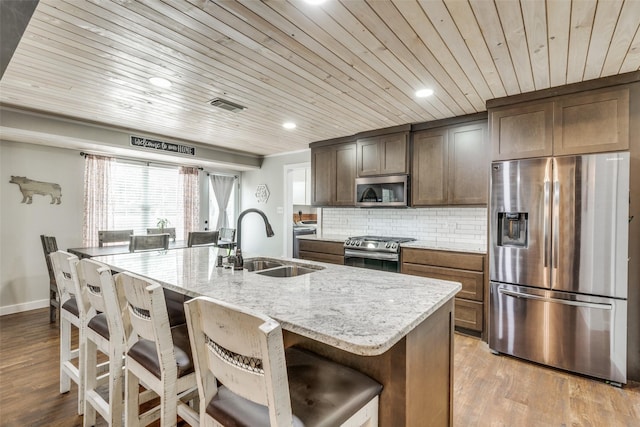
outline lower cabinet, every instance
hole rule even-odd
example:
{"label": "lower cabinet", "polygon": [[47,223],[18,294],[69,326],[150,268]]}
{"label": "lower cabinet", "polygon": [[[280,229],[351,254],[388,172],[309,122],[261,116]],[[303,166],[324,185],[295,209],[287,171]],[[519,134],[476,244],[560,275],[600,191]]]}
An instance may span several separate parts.
{"label": "lower cabinet", "polygon": [[455,325],[458,330],[470,332],[476,335],[483,335],[485,329],[484,324],[484,292],[485,270],[485,255],[444,251],[409,248],[403,248],[401,252],[401,273],[439,279],[460,282],[462,286],[455,299]]}
{"label": "lower cabinet", "polygon": [[299,239],[299,258],[301,259],[328,263],[344,265],[344,251],[343,242],[322,241],[302,239]]}

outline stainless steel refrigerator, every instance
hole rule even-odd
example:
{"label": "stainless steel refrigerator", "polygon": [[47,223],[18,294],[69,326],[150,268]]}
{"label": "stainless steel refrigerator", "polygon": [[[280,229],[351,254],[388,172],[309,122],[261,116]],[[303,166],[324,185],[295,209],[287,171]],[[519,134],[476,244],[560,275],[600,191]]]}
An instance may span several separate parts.
{"label": "stainless steel refrigerator", "polygon": [[495,352],[504,353],[559,368],[600,378],[619,384],[626,383],[628,259],[629,165],[629,152],[564,157],[540,158],[492,163],[490,214],[490,300],[489,346]]}

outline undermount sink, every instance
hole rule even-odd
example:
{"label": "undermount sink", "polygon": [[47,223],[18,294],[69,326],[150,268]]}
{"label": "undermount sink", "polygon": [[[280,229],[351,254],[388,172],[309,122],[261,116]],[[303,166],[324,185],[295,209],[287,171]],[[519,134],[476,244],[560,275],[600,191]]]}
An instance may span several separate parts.
{"label": "undermount sink", "polygon": [[276,261],[261,259],[254,260],[244,260],[244,268],[251,272],[274,268],[283,266],[284,264],[280,262]]}
{"label": "undermount sink", "polygon": [[244,260],[244,267],[247,271],[262,275],[273,277],[293,277],[311,273],[317,271],[324,269],[324,267],[317,266],[309,264],[300,265],[296,263],[292,263],[283,261],[266,258],[257,258],[255,259],[248,259]]}
{"label": "undermount sink", "polygon": [[257,274],[273,277],[293,277],[311,273],[320,270],[317,268],[311,268],[303,267],[295,265],[283,265],[283,266],[266,270],[260,271]]}

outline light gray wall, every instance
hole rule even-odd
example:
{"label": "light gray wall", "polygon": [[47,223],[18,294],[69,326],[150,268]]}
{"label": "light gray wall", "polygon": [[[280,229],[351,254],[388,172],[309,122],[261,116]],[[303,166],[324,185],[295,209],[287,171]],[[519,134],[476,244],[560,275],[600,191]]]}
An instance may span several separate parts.
{"label": "light gray wall", "polygon": [[[84,161],[77,151],[31,144],[0,141],[0,314],[5,314],[48,306],[48,297],[49,279],[39,235],[46,234],[55,236],[60,249],[81,246],[82,240],[83,206],[83,179]],[[9,183],[11,175],[22,176],[35,180],[56,183],[62,187],[62,204],[52,206],[50,196],[34,195],[32,204],[21,203],[22,197],[18,185]]]}
{"label": "light gray wall", "polygon": [[[285,197],[284,166],[290,164],[296,164],[310,161],[310,150],[283,155],[268,157],[264,159],[260,170],[243,172],[241,183],[241,211],[250,208],[257,208],[264,212],[272,225],[275,235],[271,238],[267,238],[262,220],[257,214],[249,214],[244,218],[242,228],[242,249],[245,254],[270,256],[279,257],[284,255],[283,248],[285,235],[284,222],[284,209]],[[259,203],[255,196],[257,184],[266,184],[270,193],[267,203]]]}

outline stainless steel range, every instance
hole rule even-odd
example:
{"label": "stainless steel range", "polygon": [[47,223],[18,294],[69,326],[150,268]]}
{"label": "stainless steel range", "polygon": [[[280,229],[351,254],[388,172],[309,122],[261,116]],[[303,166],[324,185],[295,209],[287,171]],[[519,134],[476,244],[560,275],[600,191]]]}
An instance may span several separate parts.
{"label": "stainless steel range", "polygon": [[400,244],[402,243],[417,240],[413,238],[395,237],[369,236],[359,236],[355,237],[350,237],[344,242],[345,261],[345,265],[387,271],[400,272]]}

